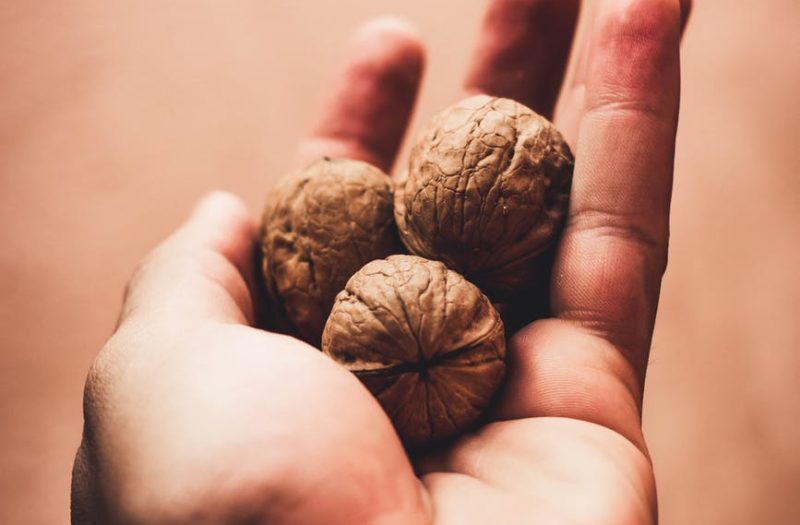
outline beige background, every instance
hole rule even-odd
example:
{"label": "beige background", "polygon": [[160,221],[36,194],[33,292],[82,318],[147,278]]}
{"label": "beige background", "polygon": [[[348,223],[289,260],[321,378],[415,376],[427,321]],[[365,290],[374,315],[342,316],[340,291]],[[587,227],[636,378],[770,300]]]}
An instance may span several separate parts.
{"label": "beige background", "polygon": [[[388,12],[406,16],[418,26],[430,47],[429,69],[416,122],[453,100],[478,26],[483,1],[266,1],[6,0],[0,3],[0,440],[0,524],[50,524],[67,522],[70,466],[81,428],[81,391],[85,371],[112,328],[125,280],[138,259],[184,217],[193,202],[208,189],[221,188],[241,194],[256,212],[273,180],[289,165],[287,155],[320,104],[348,34],[369,17]],[[800,524],[800,132],[800,3],[795,0],[697,0],[684,45],[684,96],[677,158],[671,256],[655,338],[644,421],[658,476],[662,524]]]}

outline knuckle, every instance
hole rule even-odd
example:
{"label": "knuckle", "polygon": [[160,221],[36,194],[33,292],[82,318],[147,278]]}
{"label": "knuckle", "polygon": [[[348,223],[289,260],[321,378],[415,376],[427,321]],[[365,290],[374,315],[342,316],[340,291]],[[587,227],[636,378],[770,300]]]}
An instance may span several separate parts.
{"label": "knuckle", "polygon": [[585,208],[574,211],[569,217],[569,222],[567,226],[571,231],[587,232],[604,237],[608,237],[632,245],[639,250],[660,261],[666,258],[666,247],[668,232],[656,227],[645,226],[646,219],[638,214],[628,214],[590,208]]}
{"label": "knuckle", "polygon": [[90,430],[95,429],[107,408],[111,388],[118,364],[117,335],[115,333],[100,351],[93,362],[87,374],[84,386],[83,397],[83,408],[86,428]]}

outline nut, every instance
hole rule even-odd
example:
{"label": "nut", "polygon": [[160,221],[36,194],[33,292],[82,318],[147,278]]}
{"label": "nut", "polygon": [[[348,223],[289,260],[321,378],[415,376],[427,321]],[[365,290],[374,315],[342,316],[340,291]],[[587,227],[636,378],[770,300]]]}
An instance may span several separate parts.
{"label": "nut", "polygon": [[409,255],[397,255],[371,262],[354,274],[337,298],[322,336],[322,350],[355,374],[380,402],[405,444],[412,447],[448,440],[473,425],[487,406],[501,383],[505,372],[505,343],[503,322],[486,296],[474,285],[441,263]]}
{"label": "nut", "polygon": [[419,136],[412,148],[407,180],[396,188],[395,215],[401,239],[411,253],[443,262],[476,283],[493,298],[506,297],[532,285],[541,272],[535,266],[543,264],[540,256],[553,244],[567,212],[573,167],[573,155],[560,133],[546,119],[513,100],[482,95],[469,98],[440,113]]}
{"label": "nut", "polygon": [[393,216],[392,190],[388,176],[376,167],[361,161],[323,158],[282,180],[271,194],[264,211],[261,229],[262,272],[271,310],[282,317],[289,332],[319,347],[321,334],[337,293],[343,289],[348,279],[367,262],[398,252],[398,243]]}

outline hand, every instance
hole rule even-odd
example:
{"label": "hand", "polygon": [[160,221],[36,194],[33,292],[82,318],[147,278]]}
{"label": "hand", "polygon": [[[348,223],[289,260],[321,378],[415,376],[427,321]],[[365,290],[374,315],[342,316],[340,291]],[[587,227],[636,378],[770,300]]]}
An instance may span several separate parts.
{"label": "hand", "polygon": [[[233,197],[217,193],[204,200],[185,224],[143,261],[129,285],[117,330],[98,357],[86,384],[84,437],[76,459],[73,480],[74,523],[253,523],[324,524],[656,523],[656,503],[653,474],[640,426],[642,389],[662,273],[666,264],[669,204],[679,92],[678,39],[689,8],[675,0],[610,0],[590,2],[583,10],[555,119],[577,154],[570,216],[556,256],[551,301],[554,318],[535,322],[519,332],[509,344],[509,374],[493,422],[434,455],[409,460],[382,409],[357,380],[318,351],[294,339],[255,329],[254,224],[246,209]],[[327,110],[300,149],[299,162],[325,154],[365,159],[389,170],[405,130],[421,76],[423,49],[415,36],[397,24],[381,22],[361,31]],[[546,115],[552,114],[577,17],[576,0],[494,0],[490,6],[465,89],[515,98]]]}

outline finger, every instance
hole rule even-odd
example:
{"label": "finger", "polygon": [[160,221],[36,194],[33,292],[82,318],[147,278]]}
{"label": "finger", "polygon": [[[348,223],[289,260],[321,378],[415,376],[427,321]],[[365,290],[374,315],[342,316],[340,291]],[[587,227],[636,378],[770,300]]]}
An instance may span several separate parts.
{"label": "finger", "polygon": [[254,321],[251,294],[254,272],[253,256],[255,232],[255,223],[243,203],[228,193],[214,192],[201,201],[185,224],[147,256],[137,269],[127,287],[120,322],[133,318],[194,320],[198,319],[250,324]]}
{"label": "finger", "polygon": [[550,118],[561,84],[571,44],[579,7],[580,0],[493,0],[487,11],[465,83],[465,89],[469,92],[478,92],[515,99]]}
{"label": "finger", "polygon": [[543,416],[575,417],[615,429],[643,449],[639,418],[644,376],[661,280],[666,261],[669,206],[679,92],[679,70],[680,8],[678,0],[617,0],[599,5],[591,35],[586,91],[586,106],[581,120],[569,217],[555,261],[552,286],[552,308],[557,319],[532,324],[515,337],[510,346],[509,378],[498,416],[504,418]]}
{"label": "finger", "polygon": [[616,0],[600,8],[591,48],[587,80],[586,101],[577,142],[577,155],[569,214],[555,263],[552,300],[555,316],[570,320],[603,337],[624,351],[640,372],[644,371],[663,272],[666,264],[672,174],[680,87],[679,64],[680,8],[677,0]]}
{"label": "finger", "polygon": [[[568,69],[564,81],[564,87],[558,100],[554,121],[568,143],[574,146],[577,136],[580,119],[583,113],[585,102],[587,75],[589,70],[591,49],[589,44],[595,39],[594,34],[598,9],[601,3],[595,1],[586,3],[581,12]],[[680,0],[681,18],[681,35],[685,31],[693,4],[693,0]]]}
{"label": "finger", "polygon": [[321,156],[342,157],[367,161],[388,172],[391,168],[405,133],[415,102],[422,76],[425,58],[423,45],[414,30],[402,21],[386,18],[367,23],[356,35],[350,47],[346,61],[334,84],[332,91],[318,120],[312,127],[310,134],[300,145],[298,152],[298,163],[303,165]]}

